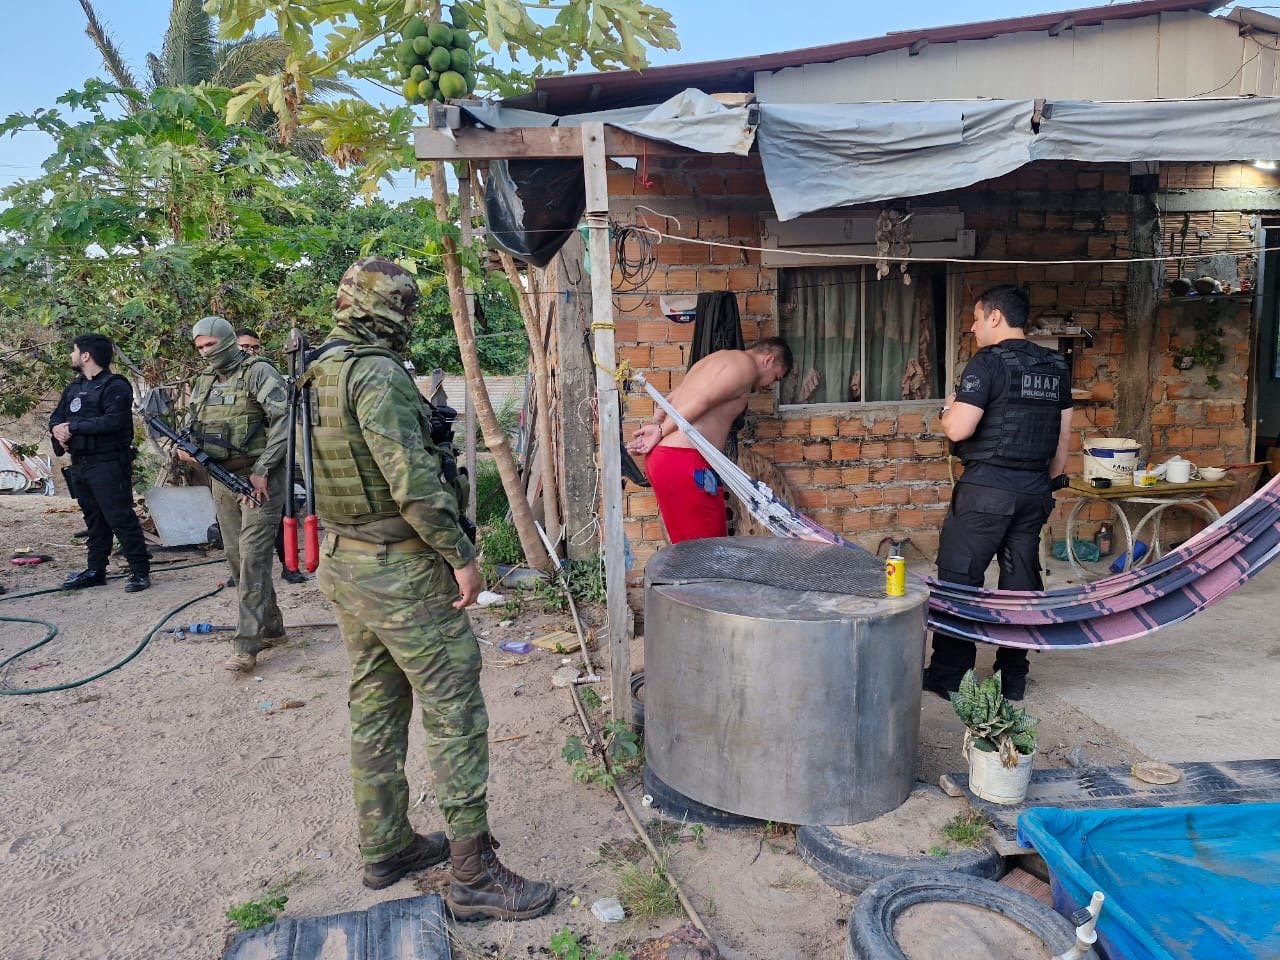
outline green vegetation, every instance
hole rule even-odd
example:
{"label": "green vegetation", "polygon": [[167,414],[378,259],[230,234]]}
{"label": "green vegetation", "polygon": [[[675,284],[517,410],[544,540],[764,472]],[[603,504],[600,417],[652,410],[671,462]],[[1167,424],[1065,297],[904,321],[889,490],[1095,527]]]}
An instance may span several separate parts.
{"label": "green vegetation", "polygon": [[[423,296],[408,354],[418,369],[462,369],[440,262],[441,238],[458,227],[438,223],[432,203],[419,199],[395,205],[360,198],[358,180],[322,162],[308,166],[250,127],[225,123],[230,91],[209,87],[157,88],[147,95],[94,80],[58,99],[59,107],[0,120],[0,136],[39,131],[55,143],[41,176],[4,187],[0,195],[0,340],[9,350],[1,356],[6,382],[0,401],[0,414],[17,417],[70,381],[67,357],[71,337],[97,331],[112,338],[150,384],[186,380],[200,365],[186,335],[192,320],[211,313],[262,332],[266,355],[278,358],[289,329],[295,324],[318,343],[330,327],[337,280],[359,254],[396,258],[417,273]],[[477,330],[481,365],[491,373],[508,373],[525,368],[528,344],[506,277],[484,275],[475,249],[463,252],[480,280],[477,294],[486,318]],[[133,108],[125,117],[113,115],[109,103],[122,96]],[[64,107],[88,118],[72,124],[63,114]]]}
{"label": "green vegetation", "polygon": [[595,758],[582,739],[576,735],[569,736],[562,751],[562,757],[573,769],[574,783],[595,783],[607,789],[612,789],[616,782],[616,775],[610,769],[628,771],[638,767],[642,760],[641,741],[624,721],[615,720],[604,724],[604,754],[608,759],[608,766],[598,754]]}
{"label": "green vegetation", "polygon": [[226,916],[237,925],[239,930],[244,931],[253,930],[266,925],[276,920],[288,901],[288,897],[278,892],[274,892],[261,899],[248,901],[228,909]]}
{"label": "green vegetation", "polygon": [[547,612],[565,612],[569,607],[564,592],[566,583],[576,604],[604,604],[607,598],[603,556],[599,555],[592,560],[578,561],[567,561],[561,568],[561,578],[550,578],[538,583],[535,595]]}
{"label": "green vegetation", "polygon": [[620,951],[616,951],[606,956],[599,951],[584,944],[578,936],[565,927],[558,933],[552,936],[549,942],[549,947],[552,955],[559,960],[627,960],[626,955]]}
{"label": "green vegetation", "polygon": [[494,583],[498,580],[497,565],[518,566],[524,558],[516,528],[510,520],[502,517],[490,521],[487,527],[482,529],[478,539],[478,544],[481,561],[481,570],[486,582]]}
{"label": "green vegetation", "polygon": [[940,828],[940,832],[947,839],[962,847],[973,847],[981,845],[986,839],[989,827],[988,821],[981,812],[973,810],[958,814]]}
{"label": "green vegetation", "polygon": [[1029,755],[1035,752],[1038,720],[1031,717],[1003,697],[1001,675],[999,671],[979,683],[974,672],[971,668],[964,676],[957,691],[951,694],[951,701],[956,714],[966,726],[971,747],[984,752],[999,752],[1006,767],[1016,766],[1018,754]]}
{"label": "green vegetation", "polygon": [[617,867],[618,898],[629,916],[641,920],[649,920],[680,913],[681,909],[676,889],[669,878],[670,850],[665,845],[659,848],[660,862],[656,864],[648,860],[637,863],[628,863]]}

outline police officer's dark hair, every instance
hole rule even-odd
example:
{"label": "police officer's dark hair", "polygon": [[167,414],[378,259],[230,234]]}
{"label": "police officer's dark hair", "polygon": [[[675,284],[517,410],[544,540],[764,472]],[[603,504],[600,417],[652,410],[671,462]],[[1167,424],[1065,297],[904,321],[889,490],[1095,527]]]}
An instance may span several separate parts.
{"label": "police officer's dark hair", "polygon": [[784,376],[790,373],[794,363],[793,353],[786,341],[780,337],[770,337],[759,340],[749,348],[749,352],[766,352],[772,354],[784,368]]}
{"label": "police officer's dark hair", "polygon": [[1019,328],[1025,327],[1028,321],[1030,306],[1028,294],[1023,288],[1011,284],[992,287],[977,297],[975,304],[982,304],[989,310],[999,310],[1010,327]]}
{"label": "police officer's dark hair", "polygon": [[86,334],[76,337],[73,341],[73,345],[80,351],[89,355],[97,365],[105,369],[109,367],[113,357],[114,349],[112,341],[107,337],[100,334]]}
{"label": "police officer's dark hair", "polygon": [[235,331],[237,337],[249,336],[260,341],[260,336],[253,330],[247,327],[238,329]]}

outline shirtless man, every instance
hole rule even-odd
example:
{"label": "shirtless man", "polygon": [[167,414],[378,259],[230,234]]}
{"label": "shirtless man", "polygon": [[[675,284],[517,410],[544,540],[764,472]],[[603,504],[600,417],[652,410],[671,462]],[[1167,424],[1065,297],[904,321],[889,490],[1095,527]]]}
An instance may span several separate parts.
{"label": "shirtless man", "polygon": [[[646,454],[645,469],[653,487],[669,539],[674,544],[685,540],[727,535],[725,495],[717,477],[683,431],[660,409],[653,420],[636,431],[627,449],[633,454]],[[734,420],[745,410],[750,392],[767,389],[789,374],[793,361],[791,350],[781,338],[765,338],[747,350],[722,350],[710,354],[695,363],[668,398],[673,407],[711,443],[722,450]]]}

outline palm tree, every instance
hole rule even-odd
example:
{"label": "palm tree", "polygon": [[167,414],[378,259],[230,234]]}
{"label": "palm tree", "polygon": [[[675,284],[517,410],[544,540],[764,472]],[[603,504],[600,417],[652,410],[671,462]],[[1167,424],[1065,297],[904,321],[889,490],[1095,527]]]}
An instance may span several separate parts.
{"label": "palm tree", "polygon": [[[224,43],[217,41],[215,22],[203,9],[202,0],[172,0],[171,11],[160,54],[148,53],[146,59],[148,74],[146,85],[139,84],[107,30],[101,23],[90,0],[79,0],[87,19],[86,33],[98,49],[106,68],[119,87],[147,93],[157,88],[207,83],[212,86],[234,88],[260,74],[276,74],[284,69],[290,46],[277,34],[248,35],[236,41]],[[295,131],[284,146],[300,158],[311,160],[324,156],[320,140],[305,131]],[[248,123],[261,130],[272,129],[279,142],[281,131],[274,113],[260,107],[255,110]],[[339,81],[320,79],[315,82],[316,92],[354,95],[353,87]],[[127,109],[137,109],[133,101],[124,100]]]}

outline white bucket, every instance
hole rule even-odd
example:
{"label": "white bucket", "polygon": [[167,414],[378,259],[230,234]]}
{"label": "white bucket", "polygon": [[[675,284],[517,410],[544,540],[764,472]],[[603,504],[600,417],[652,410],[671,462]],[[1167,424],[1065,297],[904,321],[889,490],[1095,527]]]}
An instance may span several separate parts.
{"label": "white bucket", "polygon": [[969,788],[974,795],[990,802],[1001,804],[1017,804],[1024,801],[1032,774],[1034,754],[1028,755],[1018,754],[1018,764],[1012,768],[1005,767],[998,752],[986,752],[970,747],[969,752]]}
{"label": "white bucket", "polygon": [[1083,448],[1084,479],[1088,480],[1100,477],[1122,482],[1130,482],[1133,473],[1138,466],[1141,447],[1136,440],[1120,438],[1084,439]]}

